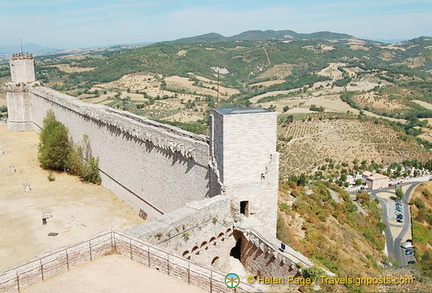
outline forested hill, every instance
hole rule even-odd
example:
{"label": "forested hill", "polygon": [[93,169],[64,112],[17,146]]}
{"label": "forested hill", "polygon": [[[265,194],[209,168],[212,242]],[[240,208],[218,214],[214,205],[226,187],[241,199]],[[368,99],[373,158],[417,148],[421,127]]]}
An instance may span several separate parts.
{"label": "forested hill", "polygon": [[290,40],[335,40],[350,39],[355,37],[350,35],[325,31],[321,32],[309,33],[298,33],[291,30],[281,30],[277,31],[271,30],[262,31],[258,30],[249,30],[236,35],[230,37],[226,37],[220,34],[216,33],[210,33],[192,37],[183,38],[167,43],[195,43],[218,42],[226,42],[249,41],[256,41],[279,40],[283,41]]}

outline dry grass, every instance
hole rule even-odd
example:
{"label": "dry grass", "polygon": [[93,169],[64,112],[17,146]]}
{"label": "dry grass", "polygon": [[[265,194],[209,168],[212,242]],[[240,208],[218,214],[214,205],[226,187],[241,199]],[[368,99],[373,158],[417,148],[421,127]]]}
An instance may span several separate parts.
{"label": "dry grass", "polygon": [[419,146],[408,141],[404,141],[401,134],[396,132],[390,127],[384,124],[377,124],[372,121],[362,121],[353,117],[353,119],[320,119],[315,118],[310,121],[296,120],[292,123],[278,125],[278,143],[281,149],[281,160],[280,169],[282,179],[289,174],[309,173],[326,164],[325,159],[330,158],[334,160],[336,165],[344,162],[351,164],[354,159],[372,161],[387,164],[393,162],[400,162],[405,159],[424,158],[431,158],[431,154]]}
{"label": "dry grass", "polygon": [[283,79],[287,76],[290,75],[295,65],[291,64],[276,64],[258,76],[257,78],[261,79],[272,78],[279,79]]}
{"label": "dry grass", "polygon": [[364,107],[370,107],[375,109],[379,109],[389,111],[407,108],[406,106],[396,100],[393,100],[389,99],[389,95],[387,94],[383,95],[379,95],[373,92],[369,93],[366,93],[354,96],[354,99],[359,106]]}
{"label": "dry grass", "polygon": [[[432,110],[432,104],[419,100],[413,100],[413,102],[414,102],[425,108],[429,110]],[[432,120],[427,120],[430,121]]]}
{"label": "dry grass", "polygon": [[[99,90],[100,96],[95,98],[93,94],[88,95],[83,94],[78,97],[89,103],[99,103],[113,106],[114,103],[122,109],[125,105],[120,100],[129,97],[135,104],[143,104],[149,100],[141,93],[145,93],[150,97],[156,99],[155,103],[145,106],[145,113],[149,118],[162,119],[169,121],[192,122],[205,118],[207,107],[205,95],[208,95],[216,97],[218,88],[221,101],[228,98],[234,94],[239,94],[238,90],[217,85],[217,81],[199,76],[192,76],[199,81],[200,85],[195,85],[193,79],[177,76],[172,76],[164,78],[159,75],[153,75],[138,73],[126,75],[115,81],[107,83],[95,85],[90,91]],[[191,109],[186,106],[189,101],[195,103],[195,107]],[[113,97],[120,92],[120,98],[116,101]],[[166,83],[166,89],[160,89],[163,81]],[[168,99],[159,100],[157,99],[168,96]]]}
{"label": "dry grass", "polygon": [[250,84],[251,87],[259,87],[257,86],[267,87],[278,84],[281,84],[285,82],[285,80],[279,79],[275,79],[277,80],[273,80],[261,82]]}
{"label": "dry grass", "polygon": [[72,67],[68,64],[58,64],[54,65],[50,65],[45,67],[55,67],[62,71],[67,73],[82,72],[90,71],[96,69],[94,68],[74,67]]}
{"label": "dry grass", "polygon": [[[315,256],[315,262],[318,259],[327,260],[335,266],[333,272],[338,272],[338,277],[352,276],[373,277],[379,277],[382,273],[376,264],[376,260],[383,261],[384,259],[383,253],[370,243],[364,235],[348,224],[347,220],[348,214],[344,212],[342,206],[346,203],[342,198],[342,203],[331,206],[324,204],[321,208],[329,213],[323,220],[315,215],[322,213],[314,205],[307,206],[308,198],[313,196],[312,201],[316,202],[315,195],[304,195],[305,191],[290,182],[290,186],[282,184],[279,198],[280,210],[279,215],[285,225],[284,233],[290,246],[309,256]],[[349,292],[348,287],[336,285],[324,286],[326,292]],[[286,207],[291,205],[282,205],[284,204],[301,200],[301,211],[304,209],[308,212],[299,212],[297,207]],[[369,226],[373,220],[365,219]],[[371,286],[366,289],[374,291],[375,287]],[[289,194],[296,194],[295,198]],[[362,220],[364,216],[358,215]]]}
{"label": "dry grass", "polygon": [[333,80],[337,80],[342,78],[342,74],[343,74],[339,69],[338,71],[338,67],[342,67],[347,64],[341,63],[330,63],[328,67],[325,68],[318,72],[318,74],[324,76],[329,77]]}
{"label": "dry grass", "polygon": [[[101,186],[83,183],[75,176],[53,173],[55,181],[50,182],[47,177],[49,173],[39,167],[37,157],[38,135],[34,132],[8,132],[5,124],[0,124],[0,147],[5,153],[0,156],[0,172],[1,176],[0,185],[0,220],[2,224],[0,228],[0,271],[27,261],[39,254],[84,240],[104,230],[108,230],[112,227],[121,230],[143,221],[134,210],[113,194]],[[46,225],[42,225],[42,216],[45,212],[53,216],[48,219]],[[23,184],[30,184],[31,191],[26,193]],[[14,173],[9,172],[9,166],[14,166],[18,172]],[[60,233],[54,237],[47,236],[51,232]]]}

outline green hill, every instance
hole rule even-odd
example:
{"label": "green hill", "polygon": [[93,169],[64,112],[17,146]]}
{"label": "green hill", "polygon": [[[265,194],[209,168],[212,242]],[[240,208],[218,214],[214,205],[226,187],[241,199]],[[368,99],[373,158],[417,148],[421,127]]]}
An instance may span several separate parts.
{"label": "green hill", "polygon": [[286,40],[332,40],[349,39],[354,37],[350,35],[330,32],[317,32],[308,34],[306,33],[298,33],[294,31],[290,30],[277,30],[279,31],[269,30],[264,31],[258,30],[249,30],[233,36],[225,37],[219,34],[215,33],[206,34],[192,37],[184,38],[169,42],[167,43],[194,43],[217,42],[227,42],[250,41]]}
{"label": "green hill", "polygon": [[[95,103],[100,103],[178,125],[187,129],[199,129],[199,133],[205,133],[209,111],[215,106],[247,106],[251,105],[268,107],[286,115],[294,115],[301,120],[312,111],[335,112],[384,117],[393,121],[395,127],[416,138],[423,148],[432,146],[432,139],[427,136],[431,127],[425,119],[432,118],[432,38],[423,37],[400,43],[387,45],[373,41],[361,40],[348,35],[329,32],[320,32],[309,34],[299,34],[289,30],[281,31],[264,31],[248,31],[228,38],[215,33],[183,39],[168,43],[158,43],[139,48],[113,51],[100,51],[77,55],[52,55],[37,58],[37,78],[53,88]],[[127,83],[119,80],[133,74],[145,75],[149,81],[133,82],[132,76]],[[409,138],[410,142],[416,143],[415,139]],[[181,123],[196,123],[190,126]],[[0,74],[8,74],[7,69]]]}

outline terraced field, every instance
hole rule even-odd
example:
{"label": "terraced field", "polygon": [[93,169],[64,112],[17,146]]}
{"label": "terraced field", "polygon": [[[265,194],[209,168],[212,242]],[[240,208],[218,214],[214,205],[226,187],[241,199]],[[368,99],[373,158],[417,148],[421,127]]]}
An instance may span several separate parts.
{"label": "terraced field", "polygon": [[331,159],[336,167],[336,171],[340,170],[342,164],[347,164],[347,167],[353,167],[353,160],[361,161],[365,160],[369,162],[373,160],[377,163],[388,164],[392,162],[400,162],[406,159],[421,158],[427,159],[432,157],[430,153],[420,146],[407,139],[403,133],[395,131],[391,126],[379,121],[366,119],[359,119],[354,116],[347,116],[343,118],[334,119],[331,113],[313,115],[308,118],[298,119],[291,123],[285,122],[280,124],[278,130],[278,148],[281,153],[280,169],[282,178],[286,177],[291,174],[312,173],[322,167]]}

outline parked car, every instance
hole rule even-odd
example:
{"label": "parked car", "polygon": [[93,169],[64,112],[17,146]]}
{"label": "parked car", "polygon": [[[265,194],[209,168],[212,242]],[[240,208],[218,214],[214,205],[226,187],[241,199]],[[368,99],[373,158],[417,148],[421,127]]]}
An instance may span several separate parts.
{"label": "parked car", "polygon": [[402,223],[403,219],[403,215],[401,214],[397,215],[396,216],[396,221],[400,223]]}
{"label": "parked car", "polygon": [[406,249],[405,251],[405,255],[413,255],[414,254],[414,250],[412,249]]}
{"label": "parked car", "polygon": [[396,205],[395,210],[396,208],[396,211],[402,212],[402,206],[400,205]]}
{"label": "parked car", "polygon": [[406,241],[401,243],[401,247],[405,249],[412,249],[413,245],[411,241]]}

